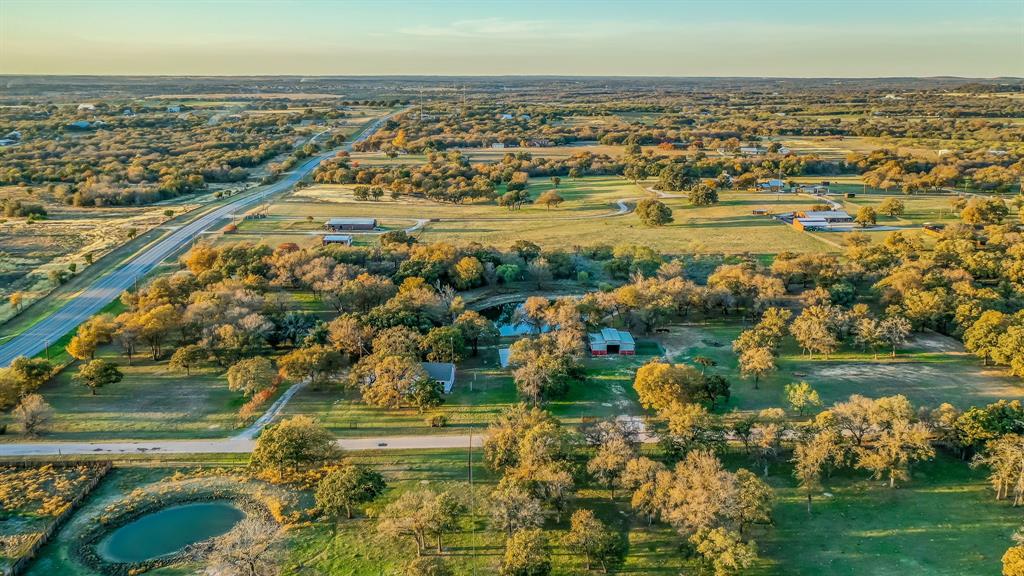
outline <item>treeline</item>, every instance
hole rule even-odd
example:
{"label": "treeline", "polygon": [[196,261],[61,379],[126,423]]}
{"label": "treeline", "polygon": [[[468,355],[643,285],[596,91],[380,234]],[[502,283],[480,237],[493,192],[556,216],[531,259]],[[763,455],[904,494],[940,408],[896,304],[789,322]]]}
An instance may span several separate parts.
{"label": "treeline", "polygon": [[526,153],[508,153],[497,163],[470,163],[467,157],[455,150],[445,153],[430,153],[425,164],[418,166],[375,167],[353,165],[346,153],[341,153],[334,159],[323,162],[315,171],[313,177],[317,183],[363,184],[384,189],[396,196],[404,195],[427,198],[435,201],[459,203],[474,200],[494,200],[497,196],[496,187],[506,183],[508,191],[525,190],[528,177],[558,176],[575,178],[590,175],[620,174],[624,164],[605,155],[582,152],[567,158],[556,159],[536,158]]}
{"label": "treeline", "polygon": [[23,131],[22,142],[0,152],[0,184],[53,185],[59,201],[78,206],[144,204],[200,190],[208,184],[241,181],[249,176],[249,170],[292,148],[295,137],[294,124],[303,118],[305,114],[255,115],[234,116],[212,125],[204,115],[187,115],[124,116],[118,113],[98,116],[104,123],[71,136],[63,133],[63,126],[78,118],[68,112],[58,112],[41,119],[13,123]]}

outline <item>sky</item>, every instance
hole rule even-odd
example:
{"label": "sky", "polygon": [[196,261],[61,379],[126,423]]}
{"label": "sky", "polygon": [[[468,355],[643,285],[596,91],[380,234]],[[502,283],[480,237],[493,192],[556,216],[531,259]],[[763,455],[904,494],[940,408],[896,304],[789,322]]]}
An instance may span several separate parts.
{"label": "sky", "polygon": [[577,0],[374,1],[310,0],[0,0],[0,74],[296,75],[492,75],[850,77],[915,76],[1024,77],[1024,0],[789,0],[707,0],[639,1]]}

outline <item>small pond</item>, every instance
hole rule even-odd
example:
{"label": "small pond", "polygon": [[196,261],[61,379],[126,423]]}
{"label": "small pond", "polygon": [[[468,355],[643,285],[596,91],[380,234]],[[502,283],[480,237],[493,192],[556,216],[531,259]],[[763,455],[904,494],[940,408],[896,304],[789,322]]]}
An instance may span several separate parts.
{"label": "small pond", "polygon": [[[502,337],[511,337],[528,335],[533,333],[533,327],[526,323],[517,322],[517,317],[523,306],[523,301],[512,302],[486,308],[480,311],[480,314],[494,322],[497,329]],[[541,332],[548,332],[550,327],[545,325],[541,327]]]}
{"label": "small pond", "polygon": [[221,535],[229,531],[244,517],[244,513],[231,502],[226,500],[194,503],[173,506],[143,516],[118,528],[98,543],[97,552],[101,557],[110,562],[127,563],[140,562],[175,553],[191,544]]}

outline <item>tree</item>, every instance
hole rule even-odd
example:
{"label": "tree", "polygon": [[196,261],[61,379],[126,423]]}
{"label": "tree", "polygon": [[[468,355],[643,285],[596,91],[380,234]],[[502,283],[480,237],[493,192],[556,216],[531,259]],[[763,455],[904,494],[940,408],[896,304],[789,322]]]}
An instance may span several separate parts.
{"label": "tree", "polygon": [[547,539],[542,531],[538,529],[524,529],[516,532],[509,537],[506,543],[506,548],[499,572],[500,576],[547,576],[551,571],[551,559]]}
{"label": "tree", "polygon": [[211,570],[218,575],[229,576],[275,576],[278,572],[278,564],[284,552],[282,528],[271,519],[255,515],[247,515],[231,531],[214,541],[208,560]]}
{"label": "tree", "polygon": [[118,369],[115,363],[102,359],[97,359],[89,362],[81,366],[73,379],[77,382],[89,388],[92,395],[96,395],[96,389],[109,384],[113,384],[122,381],[123,375]]}
{"label": "tree", "polygon": [[52,363],[45,359],[39,358],[27,358],[23,356],[19,356],[12,361],[10,369],[20,388],[20,395],[27,394],[33,392],[49,380],[54,370]]}
{"label": "tree", "polygon": [[877,213],[874,208],[867,206],[863,206],[858,211],[854,219],[855,222],[863,228],[875,225],[877,221]]}
{"label": "tree", "polygon": [[352,519],[352,507],[364,503],[371,502],[383,494],[386,484],[383,476],[376,471],[349,463],[345,463],[338,467],[330,469],[324,477],[318,482],[315,493],[315,500],[317,508],[331,518],[338,519],[343,510],[347,519]]}
{"label": "tree", "polygon": [[741,373],[745,376],[754,376],[754,388],[758,390],[758,385],[760,378],[777,369],[774,356],[769,348],[760,347],[758,348],[752,348],[743,352],[739,359]]}
{"label": "tree", "polygon": [[993,310],[987,310],[980,315],[974,323],[964,331],[963,340],[965,349],[981,358],[986,366],[999,354],[999,345],[1000,339],[1010,325],[1009,319],[1006,314]]}
{"label": "tree", "polygon": [[794,475],[799,483],[800,491],[806,495],[807,501],[807,513],[811,514],[812,495],[821,488],[821,475],[825,464],[835,457],[835,445],[831,440],[830,436],[824,432],[820,432],[795,444],[792,462],[794,463]]}
{"label": "tree", "polygon": [[505,531],[510,538],[515,532],[541,526],[544,521],[545,514],[541,502],[524,489],[511,483],[502,483],[492,491],[488,499],[489,507],[490,523],[494,529]]}
{"label": "tree", "polygon": [[645,198],[638,202],[635,210],[642,223],[648,226],[661,226],[673,222],[672,210],[666,205],[660,201],[650,198]]}
{"label": "tree", "polygon": [[19,291],[14,291],[9,295],[8,300],[10,307],[14,309],[16,313],[20,313],[22,311],[24,299],[24,293]]}
{"label": "tree", "polygon": [[720,448],[724,439],[721,428],[715,416],[709,413],[703,405],[690,403],[676,403],[658,413],[658,417],[665,421],[667,431],[662,436],[661,441],[669,453],[677,456],[691,453],[696,450],[716,450]]}
{"label": "tree", "polygon": [[308,416],[295,416],[264,429],[257,440],[250,459],[250,465],[259,468],[280,471],[287,469],[298,469],[318,466],[339,456],[340,452],[334,444],[334,439],[326,429]]}
{"label": "tree", "polygon": [[870,445],[856,448],[858,459],[855,467],[871,470],[875,479],[887,478],[890,488],[895,487],[897,481],[905,481],[910,479],[909,468],[915,461],[934,458],[934,449],[931,444],[931,435],[927,427],[921,423],[913,423],[901,418],[889,424]]}
{"label": "tree", "polygon": [[271,360],[260,356],[241,360],[230,367],[227,372],[228,388],[233,391],[242,392],[244,396],[249,397],[263,390],[272,388],[276,385],[278,377]]}
{"label": "tree", "polygon": [[278,359],[278,366],[283,376],[296,380],[308,380],[313,387],[317,387],[326,382],[329,377],[335,374],[342,368],[343,358],[337,350],[321,345],[315,345],[296,349]]}
{"label": "tree", "polygon": [[384,508],[378,523],[378,532],[394,538],[409,537],[417,547],[417,555],[421,555],[426,546],[427,536],[436,537],[437,550],[441,553],[442,535],[453,531],[457,526],[458,519],[465,509],[453,495],[447,492],[437,493],[427,488],[404,493],[396,500]]}
{"label": "tree", "polygon": [[716,576],[730,576],[740,573],[753,565],[757,558],[757,551],[756,544],[752,541],[743,542],[740,535],[723,527],[717,527],[712,529],[705,528],[697,532],[690,539],[696,550],[711,567]]}
{"label": "tree", "polygon": [[20,424],[25,435],[33,437],[38,436],[44,429],[49,422],[53,415],[53,410],[40,394],[32,393],[23,397],[13,411],[14,416],[16,421]]}
{"label": "tree", "polygon": [[719,200],[718,191],[714,188],[705,184],[699,184],[691,189],[688,194],[688,198],[690,203],[696,206],[704,206],[716,204]]}
{"label": "tree", "polygon": [[601,564],[603,571],[607,573],[609,563],[618,553],[619,542],[617,536],[613,533],[589,510],[581,509],[573,513],[570,522],[570,529],[563,538],[564,545],[571,551],[584,557],[586,570],[590,570],[595,561]]}
{"label": "tree", "polygon": [[822,403],[818,392],[811,387],[809,383],[803,381],[789,384],[785,385],[785,392],[787,403],[793,411],[797,412],[798,415],[803,416],[808,409],[813,408],[820,407]]}
{"label": "tree", "polygon": [[614,499],[616,486],[621,484],[621,477],[628,462],[636,456],[635,449],[621,436],[616,435],[610,438],[599,446],[596,453],[589,461],[587,465],[587,471],[610,489],[610,498]]}
{"label": "tree", "polygon": [[424,336],[419,345],[420,349],[425,355],[426,359],[431,362],[438,362],[457,363],[463,361],[466,349],[463,332],[458,326],[450,325],[433,328]]}
{"label": "tree", "polygon": [[1006,551],[1002,557],[1002,576],[1024,576],[1024,530],[1019,529],[1014,534],[1012,538],[1015,544]]}
{"label": "tree", "polygon": [[694,393],[699,387],[702,379],[701,375],[695,368],[682,364],[670,364],[654,360],[638,368],[634,382],[634,388],[637,393],[640,404],[645,408],[656,410],[662,410],[675,403],[685,403],[693,400]]}
{"label": "tree", "polygon": [[790,331],[803,350],[813,356],[814,352],[822,353],[826,358],[838,348],[838,340],[833,332],[831,323],[832,311],[827,307],[819,305],[806,307],[790,326]]}
{"label": "tree", "polygon": [[897,347],[905,343],[912,327],[909,321],[905,318],[901,316],[890,316],[881,321],[879,325],[879,333],[884,341],[891,346],[891,357],[895,357]]}
{"label": "tree", "polygon": [[[360,388],[363,400],[369,405],[391,408],[399,408],[411,402],[419,382],[434,382],[428,375],[419,361],[410,357],[392,355],[381,357],[370,356],[363,360],[370,361],[366,376],[361,378]],[[425,388],[420,386],[421,391]]]}
{"label": "tree", "polygon": [[[176,370],[181,370],[185,371],[188,377],[191,369],[207,359],[209,354],[207,348],[197,344],[193,344],[180,347],[173,353],[169,361],[169,367]],[[229,383],[230,381],[230,370],[229,372]]]}
{"label": "tree", "polygon": [[490,343],[497,339],[499,333],[493,322],[476,312],[477,311],[467,310],[458,316],[453,325],[462,331],[463,339],[472,345],[472,355],[477,356],[480,343]]}
{"label": "tree", "polygon": [[481,281],[484,270],[483,264],[476,258],[471,256],[467,256],[460,259],[455,265],[452,270],[452,278],[457,288],[464,290],[478,285]]}
{"label": "tree", "polygon": [[70,340],[65,348],[68,354],[77,360],[84,360],[94,358],[98,344],[95,339],[81,334],[76,334]]}
{"label": "tree", "polygon": [[879,206],[878,211],[891,217],[897,218],[902,216],[905,212],[905,206],[903,202],[897,198],[891,197],[883,201]]}
{"label": "tree", "polygon": [[557,207],[564,201],[564,198],[554,190],[550,190],[543,193],[537,198],[536,202],[545,205],[549,210],[552,206]]}
{"label": "tree", "polygon": [[458,530],[460,516],[465,512],[465,507],[456,496],[449,492],[445,491],[437,494],[429,501],[424,511],[426,518],[426,533],[435,537],[436,551],[439,554],[443,552],[442,539],[444,535]]}

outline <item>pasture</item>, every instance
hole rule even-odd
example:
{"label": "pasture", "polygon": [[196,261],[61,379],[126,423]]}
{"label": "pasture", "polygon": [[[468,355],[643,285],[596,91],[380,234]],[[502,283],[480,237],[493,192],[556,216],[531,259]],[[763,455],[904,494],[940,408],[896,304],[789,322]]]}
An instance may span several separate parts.
{"label": "pasture", "polygon": [[[599,244],[644,244],[669,253],[743,253],[772,254],[784,251],[805,252],[838,249],[766,217],[753,215],[753,209],[763,209],[775,213],[810,207],[814,201],[803,197],[736,191],[723,191],[720,204],[703,207],[691,206],[685,197],[662,198],[673,209],[675,222],[656,228],[644,226],[631,211],[639,199],[655,196],[649,189],[653,180],[636,185],[619,177],[588,177],[575,180],[564,180],[557,190],[566,201],[552,209],[536,203],[511,211],[493,202],[446,204],[404,197],[394,201],[386,196],[379,201],[357,201],[352,195],[352,185],[316,185],[293,193],[270,205],[267,219],[241,221],[233,239],[276,243],[290,236],[293,242],[314,244],[325,220],[330,217],[376,217],[387,228],[411,227],[420,218],[430,220],[418,234],[423,241],[478,242],[503,246],[520,239],[530,240],[544,246],[587,246]],[[553,186],[547,179],[533,179],[530,183],[534,197]]]}

